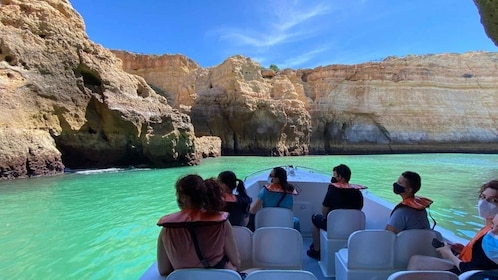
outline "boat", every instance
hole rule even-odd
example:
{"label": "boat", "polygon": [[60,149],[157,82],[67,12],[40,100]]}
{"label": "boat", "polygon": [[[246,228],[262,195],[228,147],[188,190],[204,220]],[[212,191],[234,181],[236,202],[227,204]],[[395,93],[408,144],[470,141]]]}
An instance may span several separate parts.
{"label": "boat", "polygon": [[[313,213],[321,213],[321,205],[332,176],[332,172],[328,174],[303,166],[288,165],[289,166],[281,166],[287,170],[288,178],[288,182],[292,184],[296,187],[298,194],[294,196],[294,205],[293,209],[294,215],[300,219],[301,227],[301,234],[303,241],[303,269],[311,272],[315,275],[317,279],[336,279],[336,277],[327,272],[326,264],[322,261],[318,261],[306,256],[306,251],[312,241],[311,233],[312,227],[311,217]],[[368,191],[368,188],[362,191],[364,198],[364,206],[362,210],[365,214],[365,229],[375,229],[384,230],[394,205]],[[267,184],[271,168],[253,173],[247,176],[244,181],[248,195],[255,199],[261,188]],[[436,224],[434,230],[440,233],[447,242],[467,244],[467,240],[456,235],[451,231]],[[157,263],[153,262],[146,270],[140,278],[142,280],[151,280],[166,279],[166,277],[160,276],[157,270]],[[342,278],[337,277],[337,280],[347,280]]]}

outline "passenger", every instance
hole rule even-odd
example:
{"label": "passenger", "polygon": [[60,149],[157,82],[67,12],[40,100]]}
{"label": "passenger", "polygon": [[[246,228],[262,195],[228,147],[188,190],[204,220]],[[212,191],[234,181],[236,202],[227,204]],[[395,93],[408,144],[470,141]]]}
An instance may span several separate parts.
{"label": "passenger", "polygon": [[[224,188],[224,192],[223,196],[225,201],[225,206],[224,211],[229,212],[229,220],[232,226],[246,226],[249,215],[249,209],[252,202],[252,198],[247,195],[243,180],[237,179],[237,178],[234,172],[230,171],[222,171],[218,176],[218,180]],[[233,193],[236,188],[237,194]]]}
{"label": "passenger", "polygon": [[322,214],[314,214],[312,217],[312,224],[313,222],[312,234],[313,242],[306,254],[311,258],[320,259],[320,229],[327,230],[327,216],[330,211],[337,209],[356,209],[361,210],[363,206],[363,197],[361,190],[367,187],[355,184],[348,184],[351,177],[351,171],[349,167],[343,164],[333,167],[333,175],[326,194],[322,203]]}
{"label": "passenger", "polygon": [[402,202],[395,206],[391,213],[390,219],[385,229],[398,234],[400,231],[414,229],[430,229],[429,221],[427,217],[427,213],[426,209],[432,204],[432,200],[423,197],[415,196],[415,194],[421,189],[421,177],[416,172],[407,171],[403,173],[393,185],[393,192],[401,196],[402,198]]}
{"label": "passenger", "polygon": [[[287,174],[286,170],[280,167],[274,167],[269,176],[269,184],[262,188],[258,194],[258,197],[251,207],[250,212],[253,218],[256,213],[261,207],[280,207],[287,208],[292,210],[293,206],[293,195],[297,193],[293,185],[288,183],[287,178]],[[294,216],[294,228],[300,231],[300,223],[298,218]],[[253,230],[252,225],[247,226]]]}
{"label": "passenger", "polygon": [[158,270],[161,275],[167,275],[176,269],[191,268],[223,268],[235,270],[240,266],[241,261],[230,223],[227,219],[228,213],[222,211],[224,204],[220,185],[213,179],[203,180],[199,175],[188,175],[179,179],[176,183],[176,192],[177,200],[180,211],[162,217],[157,224],[162,227],[158,238],[157,251]]}
{"label": "passenger", "polygon": [[[464,263],[463,269],[466,269],[468,263],[474,263],[479,261],[474,259],[474,252],[480,251],[478,244],[482,242],[481,240],[486,233],[493,229],[493,232],[496,233],[496,219],[495,215],[498,214],[498,180],[491,180],[481,186],[479,194],[478,211],[479,216],[485,220],[485,226],[480,230],[476,234],[468,244],[464,246],[464,245],[457,243],[446,246],[450,247],[452,252],[457,256],[458,260]],[[455,263],[456,259],[451,258],[452,261],[444,260],[439,258],[416,255],[411,257],[408,266],[408,270],[451,270],[459,274],[462,268],[462,267]]]}

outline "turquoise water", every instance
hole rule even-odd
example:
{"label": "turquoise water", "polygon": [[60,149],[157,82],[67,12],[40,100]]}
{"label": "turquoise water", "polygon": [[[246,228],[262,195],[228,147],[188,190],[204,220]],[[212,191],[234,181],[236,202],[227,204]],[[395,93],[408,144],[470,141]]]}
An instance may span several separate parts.
{"label": "turquoise water", "polygon": [[112,170],[71,174],[47,178],[37,178],[0,183],[0,279],[137,279],[155,259],[156,240],[159,229],[155,224],[159,217],[177,209],[174,194],[174,183],[179,176],[190,173],[197,173],[204,177],[217,175],[221,170],[232,169],[241,179],[253,172],[277,165],[288,165],[307,166],[330,173],[332,167],[341,163],[349,165],[353,172],[351,182],[367,185],[370,191],[394,203],[400,198],[392,193],[392,184],[403,171],[410,170],[420,173],[422,177],[422,188],[419,194],[433,199],[432,213],[440,225],[456,231],[459,236],[469,239],[484,222],[476,216],[477,188],[484,182],[498,177],[498,155],[454,154],[415,154],[410,155],[372,155],[281,157],[227,157],[204,159],[200,166],[153,170],[132,170],[124,171]]}

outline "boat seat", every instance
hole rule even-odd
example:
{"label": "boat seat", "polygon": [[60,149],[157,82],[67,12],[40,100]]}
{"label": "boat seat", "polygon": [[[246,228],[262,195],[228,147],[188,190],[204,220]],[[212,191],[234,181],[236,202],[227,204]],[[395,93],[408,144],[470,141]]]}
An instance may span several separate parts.
{"label": "boat seat", "polygon": [[406,270],[402,271],[398,271],[391,274],[387,280],[416,280],[420,279],[427,280],[458,280],[458,276],[455,273],[447,271],[425,270]]}
{"label": "boat seat", "polygon": [[441,256],[432,245],[433,238],[437,238],[438,240],[442,240],[442,237],[440,233],[434,230],[426,229],[414,229],[412,230],[406,230],[399,232],[396,236],[395,249],[394,256],[394,264],[395,268],[406,269],[411,256],[416,255],[421,255],[430,256],[434,257],[441,258]]}
{"label": "boat seat", "polygon": [[361,210],[351,209],[337,209],[329,212],[327,216],[327,231],[320,229],[320,245],[321,261],[319,262],[321,270],[326,277],[335,277],[335,254],[338,250],[346,247],[350,234],[358,230],[365,230],[365,214]]}
{"label": "boat seat", "polygon": [[294,216],[293,211],[287,208],[277,207],[265,207],[257,211],[255,215],[255,229],[263,227],[285,227],[294,228]]}
{"label": "boat seat", "polygon": [[267,269],[302,269],[303,265],[303,240],[299,231],[289,227],[263,227],[255,230],[253,234],[253,249],[252,253],[253,259],[253,266],[258,268]]}
{"label": "boat seat", "polygon": [[281,279],[290,280],[317,280],[316,276],[309,271],[299,270],[257,270],[252,272],[247,275],[246,280],[283,280]]}
{"label": "boat seat", "polygon": [[385,230],[359,230],[351,234],[348,239],[347,248],[344,248],[335,253],[335,264],[336,280],[386,279],[393,273],[400,269],[394,269],[394,251],[396,236],[393,232]]}
{"label": "boat seat", "polygon": [[175,270],[170,274],[166,278],[166,280],[196,280],[200,279],[207,280],[242,280],[242,279],[238,272],[228,269],[215,269],[193,268],[188,269],[181,269]]}
{"label": "boat seat", "polygon": [[417,280],[421,279],[426,280],[457,280],[459,279],[457,275],[451,272],[447,271],[399,271],[390,275],[386,280]]}
{"label": "boat seat", "polygon": [[253,232],[246,227],[240,226],[232,226],[234,236],[240,256],[241,262],[241,266],[238,270],[243,270],[248,269],[253,267],[252,262],[252,248],[253,244],[252,240],[253,236]]}
{"label": "boat seat", "polygon": [[462,280],[475,279],[483,279],[494,280],[498,279],[498,269],[495,269],[491,270],[473,270],[465,272],[461,274],[460,274],[458,279]]}

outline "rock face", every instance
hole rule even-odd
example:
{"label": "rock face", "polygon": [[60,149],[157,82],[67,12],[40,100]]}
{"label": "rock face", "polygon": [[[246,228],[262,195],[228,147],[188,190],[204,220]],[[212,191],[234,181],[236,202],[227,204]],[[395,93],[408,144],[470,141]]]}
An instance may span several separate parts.
{"label": "rock face", "polygon": [[234,56],[217,66],[207,69],[200,68],[185,57],[179,56],[144,56],[120,52],[116,55],[124,61],[124,66],[130,65],[129,61],[147,61],[146,65],[135,63],[133,68],[125,68],[127,72],[142,75],[150,85],[160,87],[174,107],[184,111],[191,116],[197,136],[219,136],[222,140],[222,154],[295,155],[308,154],[410,152],[498,152],[497,109],[498,89],[498,54],[481,52],[461,54],[447,54],[405,57],[401,58],[390,57],[381,62],[352,65],[332,65],[313,69],[295,70],[287,69],[273,73],[247,58]]}
{"label": "rock face", "polygon": [[155,93],[141,77],[128,74],[122,70],[121,61],[106,49],[88,40],[82,18],[71,6],[67,0],[32,1],[28,0],[0,0],[0,101],[1,105],[0,118],[0,179],[63,173],[64,166],[71,168],[91,168],[126,165],[137,165],[170,166],[195,163],[197,159],[194,148],[194,131],[189,116],[179,112],[167,104],[166,98]]}
{"label": "rock face", "polygon": [[491,0],[474,0],[474,2],[478,8],[481,17],[481,21],[489,38],[498,46],[498,2]]}

